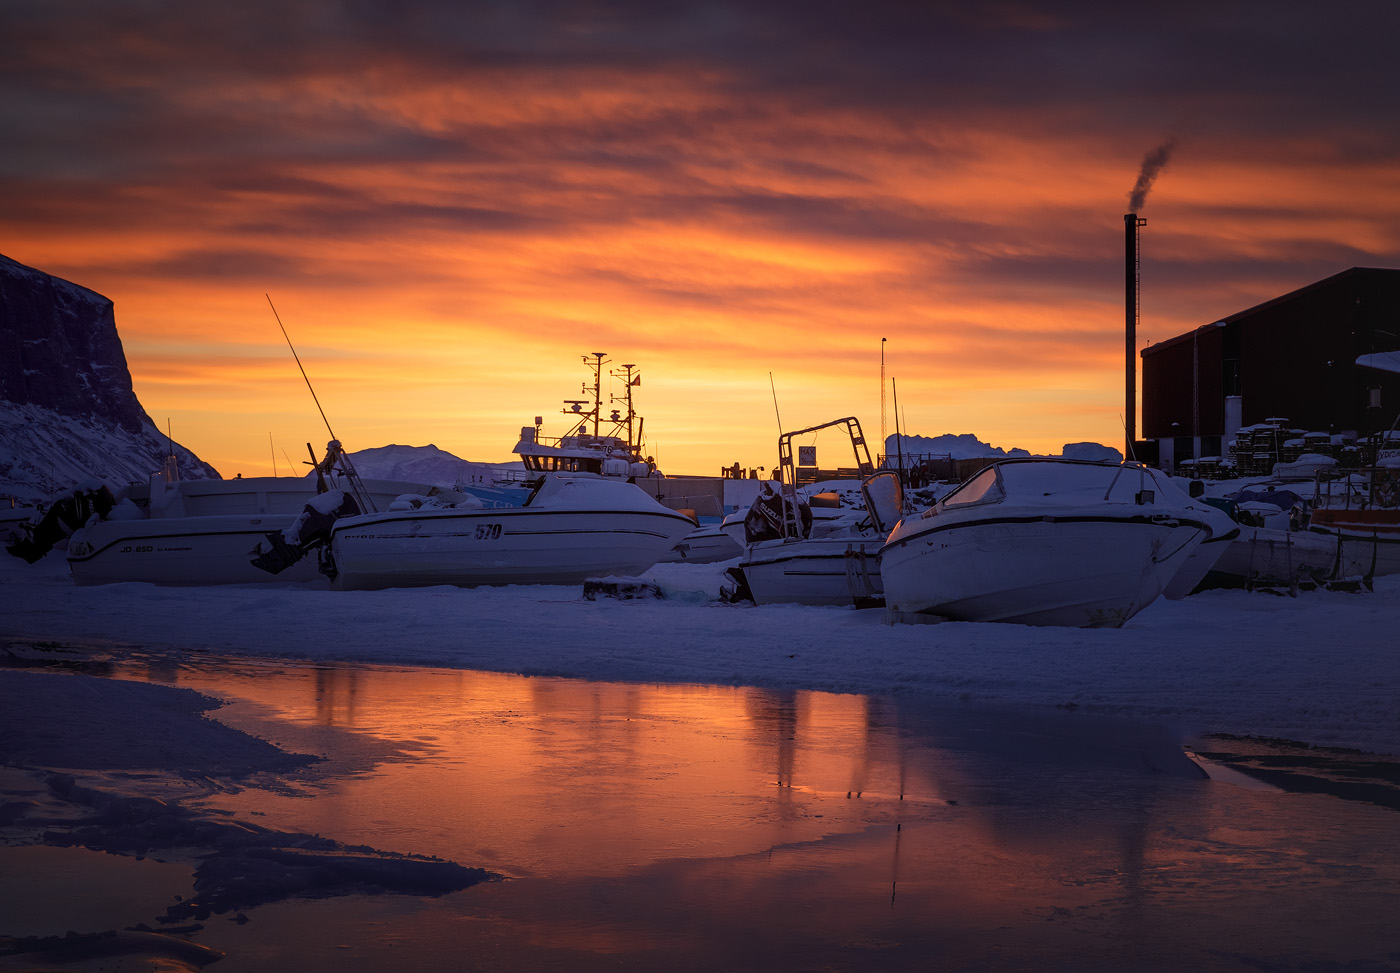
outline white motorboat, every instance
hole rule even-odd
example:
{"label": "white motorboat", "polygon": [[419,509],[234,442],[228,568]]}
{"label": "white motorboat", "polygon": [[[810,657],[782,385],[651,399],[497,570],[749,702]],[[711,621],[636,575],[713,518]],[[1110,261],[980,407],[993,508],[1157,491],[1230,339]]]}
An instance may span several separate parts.
{"label": "white motorboat", "polygon": [[294,558],[320,546],[322,569],[338,588],[357,589],[443,585],[571,584],[608,575],[634,575],[646,570],[696,526],[688,516],[664,507],[629,482],[586,474],[547,474],[522,506],[487,506],[479,492],[400,498],[386,512],[335,516],[333,495],[279,537],[268,537],[274,548],[264,554],[269,571],[277,568],[271,555],[283,544]]}
{"label": "white motorboat", "polygon": [[[878,554],[888,532],[903,510],[903,493],[897,472],[875,473],[858,421],[852,416],[779,436],[779,453],[782,478],[779,490],[758,498],[743,517],[727,517],[724,528],[737,540],[742,536],[744,547],[739,563],[728,572],[732,582],[725,595],[732,600],[751,600],[758,604],[791,603],[821,606],[875,606],[883,601]],[[792,439],[834,426],[844,426],[850,437],[860,478],[823,481],[799,487],[792,457]]]}
{"label": "white motorboat", "polygon": [[1190,552],[1181,566],[1163,590],[1163,596],[1171,600],[1179,600],[1198,590],[1241,535],[1241,527],[1229,513],[1201,497],[1196,497],[1180,486],[1178,481],[1164,474],[1154,473],[1154,479],[1160,491],[1155,498],[1158,502],[1184,504],[1199,516],[1206,530],[1206,534],[1198,545]]}
{"label": "white motorboat", "polygon": [[934,506],[896,524],[880,554],[886,605],[892,612],[929,614],[952,619],[1082,627],[1118,627],[1160,595],[1211,531],[1204,516],[1164,475],[1134,463],[1115,466],[1069,460],[1031,459],[997,462],[969,479]]}
{"label": "white motorboat", "polygon": [[[337,443],[318,472],[318,476],[187,480],[169,482],[158,474],[147,483],[131,484],[116,493],[108,511],[92,518],[68,538],[67,558],[74,581],[83,585],[134,582],[185,586],[223,584],[270,583],[274,577],[252,565],[255,550],[268,533],[298,514],[323,489],[341,482],[332,466],[339,460]],[[360,508],[383,509],[402,493],[430,491],[429,486],[399,480],[358,480]],[[315,563],[308,561],[276,579],[295,583],[318,579]]]}

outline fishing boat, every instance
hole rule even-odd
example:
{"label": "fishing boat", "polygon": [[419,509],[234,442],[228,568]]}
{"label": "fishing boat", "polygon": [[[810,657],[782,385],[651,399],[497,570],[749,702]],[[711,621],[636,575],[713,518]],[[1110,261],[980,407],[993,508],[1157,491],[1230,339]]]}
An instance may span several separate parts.
{"label": "fishing boat", "polygon": [[269,534],[257,560],[261,568],[275,574],[304,561],[310,552],[336,588],[369,589],[439,585],[571,584],[608,575],[635,575],[649,568],[696,526],[687,515],[664,507],[627,481],[588,474],[544,474],[521,505],[491,503],[489,491],[443,492],[433,496],[401,496],[384,512],[364,513],[343,510],[340,496],[328,493],[281,533]]}
{"label": "fishing boat", "polygon": [[1203,511],[1161,473],[1137,464],[1109,465],[1064,459],[1018,459],[997,462],[971,477],[935,505],[897,524],[879,553],[886,605],[894,613],[916,613],[970,621],[1000,621],[1081,627],[1119,627],[1161,594],[1212,530]]}
{"label": "fishing boat", "polygon": [[[751,600],[758,604],[795,603],[808,605],[869,607],[881,605],[884,595],[877,552],[905,506],[899,475],[893,471],[875,472],[858,420],[849,416],[779,436],[780,484],[756,500],[743,517],[726,518],[725,530],[745,543],[738,564],[727,571],[730,580],[724,594],[730,600]],[[850,437],[857,477],[825,480],[799,486],[799,468],[793,459],[793,439],[839,425]]]}
{"label": "fishing boat", "polygon": [[661,476],[652,457],[643,454],[644,419],[636,415],[632,393],[642,380],[636,364],[623,364],[611,374],[622,382],[623,396],[609,394],[610,402],[623,401],[623,408],[605,410],[603,403],[603,366],[610,363],[605,352],[596,352],[582,359],[593,371],[593,384],[582,389],[590,398],[566,400],[563,412],[570,418],[570,428],[561,436],[549,439],[543,435],[543,416],[536,416],[534,427],[524,426],[513,452],[521,458],[528,479],[546,473],[588,473],[622,479]]}
{"label": "fishing boat", "polygon": [[565,400],[562,412],[569,420],[568,430],[559,437],[544,436],[542,415],[535,417],[535,425],[523,427],[513,451],[519,457],[528,479],[547,473],[586,473],[634,482],[661,505],[689,514],[695,521],[694,529],[659,560],[669,562],[708,563],[737,557],[741,549],[721,529],[728,492],[744,493],[746,505],[758,487],[754,481],[752,491],[738,490],[738,484],[751,481],[723,481],[717,492],[710,477],[665,477],[645,448],[645,419],[635,412],[634,392],[642,383],[637,364],[624,363],[607,373],[620,384],[621,391],[604,395],[604,366],[610,363],[603,351],[582,357],[592,374],[592,383],[581,390],[585,398]]}
{"label": "fishing boat", "polygon": [[[168,471],[153,475],[147,482],[129,484],[108,495],[112,498],[69,537],[66,556],[74,581],[83,585],[136,582],[178,586],[267,583],[275,579],[250,563],[256,549],[267,533],[297,514],[328,489],[350,488],[339,443],[333,441],[313,476],[178,480]],[[428,485],[404,481],[355,478],[358,509],[385,509],[398,495],[431,491]],[[283,582],[304,582],[319,579],[314,563],[307,563],[281,576]]]}

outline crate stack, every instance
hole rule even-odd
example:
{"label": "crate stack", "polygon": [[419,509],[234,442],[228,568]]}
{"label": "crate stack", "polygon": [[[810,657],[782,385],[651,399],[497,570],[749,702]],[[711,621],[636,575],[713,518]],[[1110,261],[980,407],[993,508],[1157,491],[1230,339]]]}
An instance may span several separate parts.
{"label": "crate stack", "polygon": [[1287,428],[1287,418],[1270,418],[1264,422],[1239,429],[1231,449],[1231,457],[1240,476],[1265,476],[1271,473],[1276,463],[1295,461],[1305,448],[1304,430]]}

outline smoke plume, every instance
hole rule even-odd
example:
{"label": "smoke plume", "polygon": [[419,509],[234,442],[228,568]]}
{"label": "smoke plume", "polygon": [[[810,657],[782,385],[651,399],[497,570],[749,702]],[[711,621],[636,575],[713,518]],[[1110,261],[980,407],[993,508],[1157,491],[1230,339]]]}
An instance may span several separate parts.
{"label": "smoke plume", "polygon": [[1177,144],[1176,138],[1170,138],[1149,152],[1143,159],[1138,177],[1129,197],[1129,211],[1136,213],[1143,207],[1147,196],[1160,172],[1167,164]]}

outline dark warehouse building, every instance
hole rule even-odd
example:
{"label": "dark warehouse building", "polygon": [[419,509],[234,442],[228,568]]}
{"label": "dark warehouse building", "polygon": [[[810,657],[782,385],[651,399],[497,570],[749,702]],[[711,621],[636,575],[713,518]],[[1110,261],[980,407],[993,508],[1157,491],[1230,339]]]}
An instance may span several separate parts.
{"label": "dark warehouse building", "polygon": [[[1400,412],[1400,376],[1354,364],[1358,356],[1400,350],[1400,269],[1352,268],[1295,291],[1142,350],[1142,457],[1167,469],[1196,468],[1208,474],[1212,465],[1249,464],[1252,437],[1261,443],[1267,431],[1276,451],[1283,442],[1295,443],[1290,453],[1298,454],[1305,434],[1308,452],[1326,452],[1389,428]],[[1291,458],[1277,453],[1275,461]]]}

